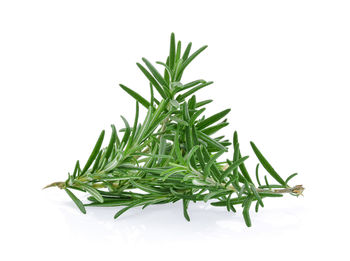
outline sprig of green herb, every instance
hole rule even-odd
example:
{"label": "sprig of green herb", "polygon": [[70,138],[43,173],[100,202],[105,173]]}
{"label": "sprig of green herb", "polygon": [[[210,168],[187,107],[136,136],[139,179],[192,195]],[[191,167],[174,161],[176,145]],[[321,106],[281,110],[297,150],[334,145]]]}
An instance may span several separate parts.
{"label": "sprig of green herb", "polygon": [[[136,111],[134,121],[131,125],[125,118],[121,116],[125,126],[118,133],[114,124],[107,147],[102,147],[106,131],[102,131],[86,163],[82,169],[78,160],[72,173],[65,182],[55,182],[45,187],[57,187],[64,189],[80,210],[85,214],[85,206],[111,207],[124,206],[113,218],[117,218],[126,211],[134,207],[164,204],[182,200],[184,217],[190,222],[188,208],[190,202],[217,200],[210,205],[220,207],[226,207],[228,211],[236,212],[234,205],[242,204],[244,220],[247,226],[251,226],[250,207],[252,203],[256,202],[255,210],[258,211],[259,206],[264,207],[263,199],[270,197],[282,197],[284,192],[296,196],[302,195],[304,188],[300,185],[292,187],[287,184],[296,174],[292,174],[285,181],[274,169],[255,144],[251,142],[252,148],[260,163],[278,184],[270,184],[265,175],[265,186],[260,183],[257,164],[255,175],[259,184],[255,185],[245,165],[248,156],[242,156],[236,131],[233,136],[233,160],[227,159],[225,165],[219,160],[232,144],[222,136],[214,135],[229,124],[225,118],[231,109],[227,109],[210,116],[201,116],[205,110],[204,106],[213,100],[197,101],[195,93],[213,83],[201,79],[186,83],[181,82],[184,71],[189,65],[207,46],[203,46],[191,54],[192,43],[189,43],[182,54],[180,40],[176,43],[174,34],[171,34],[169,55],[165,63],[157,62],[164,70],[163,74],[150,62],[146,58],[142,59],[144,65],[137,63],[138,67],[149,82],[150,90],[150,98],[145,98],[121,83],[120,87],[136,100]],[[90,203],[85,205],[73,194],[72,189],[87,192]],[[139,122],[139,103],[148,110],[144,122]]]}

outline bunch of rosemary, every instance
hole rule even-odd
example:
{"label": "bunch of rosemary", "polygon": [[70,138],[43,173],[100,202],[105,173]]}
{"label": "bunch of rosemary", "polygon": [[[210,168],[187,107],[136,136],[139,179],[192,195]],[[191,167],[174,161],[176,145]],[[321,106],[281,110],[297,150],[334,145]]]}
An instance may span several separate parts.
{"label": "bunch of rosemary", "polygon": [[[264,184],[260,183],[258,172],[259,164],[257,164],[255,173],[258,186],[255,185],[244,163],[248,156],[241,156],[237,133],[233,135],[234,155],[225,161],[217,161],[223,155],[231,144],[224,136],[215,137],[214,134],[229,124],[225,118],[231,109],[222,111],[208,117],[202,115],[205,110],[204,106],[212,102],[212,100],[197,101],[195,93],[201,89],[212,84],[212,81],[197,80],[183,84],[181,79],[185,69],[208,46],[204,46],[191,54],[191,42],[182,53],[181,41],[175,42],[175,36],[171,33],[170,51],[165,63],[156,62],[164,68],[164,74],[160,73],[146,58],[142,59],[144,65],[137,63],[138,67],[149,82],[150,99],[146,99],[123,84],[119,86],[136,100],[136,114],[132,125],[121,115],[125,127],[118,132],[123,135],[119,137],[116,127],[112,125],[112,132],[107,147],[102,147],[105,131],[102,131],[85,165],[81,168],[78,160],[74,169],[65,182],[55,182],[45,187],[56,186],[65,190],[81,211],[86,214],[85,206],[111,207],[124,206],[114,215],[115,219],[132,207],[171,203],[182,200],[184,217],[189,221],[188,206],[190,202],[205,201],[216,199],[211,205],[219,207],[226,207],[228,211],[236,212],[235,205],[241,205],[243,209],[243,216],[247,226],[251,226],[249,211],[253,202],[255,202],[255,211],[264,206],[263,199],[270,197],[282,197],[284,192],[296,196],[303,194],[303,187],[299,185],[292,187],[287,184],[296,174],[292,174],[285,180],[276,172],[252,141],[251,146],[261,164],[273,178],[276,184],[269,183],[265,175]],[[89,204],[84,204],[73,194],[72,189],[89,193]],[[144,106],[148,111],[144,121],[139,124],[139,105]]]}

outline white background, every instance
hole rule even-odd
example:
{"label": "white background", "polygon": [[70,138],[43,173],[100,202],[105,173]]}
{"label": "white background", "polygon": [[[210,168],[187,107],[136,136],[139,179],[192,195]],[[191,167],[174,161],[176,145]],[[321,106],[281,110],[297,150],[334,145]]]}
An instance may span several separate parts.
{"label": "white background", "polygon": [[[244,258],[248,260],[315,260],[321,258],[346,260],[349,228],[349,132],[350,8],[349,1],[280,1],[46,1],[13,1],[0,1],[0,92],[1,232],[1,254],[4,260],[75,260],[187,260],[197,258],[201,260],[232,260]],[[54,181],[66,180],[67,171],[72,171],[76,159],[86,160],[101,130],[106,129],[109,137],[109,125],[114,123],[121,127],[120,114],[125,115],[131,122],[134,112],[134,101],[117,86],[123,83],[148,97],[148,84],[135,64],[144,56],[153,62],[166,59],[171,31],[185,43],[192,41],[194,49],[208,43],[209,48],[189,67],[184,77],[185,81],[202,78],[216,82],[198,94],[201,99],[211,98],[216,101],[208,107],[207,113],[214,113],[226,108],[232,108],[229,118],[230,124],[225,132],[230,138],[234,130],[238,131],[243,154],[252,155],[247,164],[252,173],[257,160],[249,147],[249,141],[253,140],[283,177],[295,172],[299,173],[294,182],[306,186],[305,197],[289,197],[266,200],[265,207],[258,214],[252,213],[253,227],[245,228],[240,209],[236,215],[204,204],[190,204],[189,211],[191,222],[184,221],[180,204],[131,210],[115,221],[113,216],[117,209],[103,209],[89,208],[87,215],[80,214],[66,194],[58,189],[40,190],[43,186]]]}

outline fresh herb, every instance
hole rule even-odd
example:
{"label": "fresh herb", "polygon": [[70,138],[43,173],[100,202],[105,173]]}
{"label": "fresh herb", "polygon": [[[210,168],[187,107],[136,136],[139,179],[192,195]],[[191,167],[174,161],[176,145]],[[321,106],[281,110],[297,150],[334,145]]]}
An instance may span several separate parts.
{"label": "fresh herb", "polygon": [[[217,200],[210,205],[221,207],[226,207],[228,211],[237,212],[233,205],[242,204],[244,220],[247,226],[251,226],[250,207],[255,200],[255,210],[258,211],[259,206],[264,207],[263,199],[270,197],[281,197],[284,192],[296,196],[302,195],[304,188],[300,185],[292,187],[287,184],[296,174],[292,174],[285,181],[274,169],[255,144],[251,142],[252,148],[260,163],[278,184],[270,184],[265,175],[265,185],[261,184],[258,175],[258,165],[255,172],[258,184],[254,184],[245,164],[249,156],[241,156],[237,132],[233,136],[234,155],[224,162],[218,160],[232,144],[222,136],[214,136],[217,132],[229,124],[225,118],[230,110],[224,110],[208,117],[203,115],[205,105],[213,100],[198,101],[194,93],[212,84],[201,79],[186,83],[181,81],[184,71],[188,66],[207,46],[201,48],[191,54],[191,42],[181,53],[181,42],[175,42],[175,36],[171,33],[170,51],[165,63],[156,62],[163,67],[163,74],[145,58],[142,59],[144,65],[137,63],[138,67],[149,82],[150,98],[146,99],[123,84],[119,86],[136,100],[136,113],[132,124],[122,117],[125,126],[118,132],[112,124],[112,133],[107,147],[102,146],[105,134],[103,129],[85,165],[81,168],[78,160],[73,171],[65,182],[55,182],[45,187],[56,186],[65,190],[72,200],[85,215],[85,206],[110,207],[125,206],[113,216],[118,217],[132,207],[171,203],[182,200],[184,217],[190,222],[188,208],[190,202]],[[71,191],[76,190],[87,192],[90,203],[84,205]],[[143,122],[139,122],[139,103],[148,110],[147,114]]]}

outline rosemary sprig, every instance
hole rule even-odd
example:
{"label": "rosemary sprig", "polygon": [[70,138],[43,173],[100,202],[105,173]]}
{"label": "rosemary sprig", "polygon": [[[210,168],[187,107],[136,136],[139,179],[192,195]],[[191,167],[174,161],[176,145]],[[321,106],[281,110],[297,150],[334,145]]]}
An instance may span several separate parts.
{"label": "rosemary sprig", "polygon": [[[243,208],[243,216],[247,226],[251,226],[250,209],[252,203],[256,202],[255,210],[258,211],[259,206],[264,207],[263,199],[270,197],[281,197],[286,193],[296,196],[302,195],[304,188],[300,185],[290,187],[288,183],[296,174],[292,174],[285,180],[278,174],[252,141],[252,148],[260,163],[278,184],[270,184],[265,176],[265,186],[260,183],[257,164],[256,172],[257,186],[253,181],[245,166],[248,156],[243,157],[240,151],[237,132],[233,136],[233,145],[234,151],[232,160],[228,159],[224,163],[217,160],[227,151],[231,143],[222,136],[216,137],[217,132],[229,124],[225,118],[231,109],[222,111],[208,117],[202,115],[205,110],[204,106],[213,100],[197,101],[195,93],[213,83],[201,79],[186,83],[182,83],[181,79],[185,69],[207,46],[204,46],[191,54],[191,42],[181,53],[181,41],[175,42],[175,35],[171,34],[170,51],[165,63],[157,62],[164,70],[163,75],[146,58],[142,58],[144,65],[137,63],[138,67],[149,82],[151,98],[147,99],[123,84],[119,86],[136,100],[136,111],[134,121],[132,125],[121,115],[125,126],[118,133],[115,126],[111,125],[112,131],[107,147],[102,147],[105,131],[102,131],[85,165],[81,168],[78,160],[72,173],[68,173],[68,179],[64,182],[55,182],[45,187],[57,187],[64,189],[81,211],[86,214],[85,206],[113,207],[118,206],[124,207],[116,213],[115,219],[132,207],[170,203],[182,200],[185,219],[190,220],[187,208],[190,202],[217,200],[210,205],[226,207],[228,211],[236,212],[234,205],[240,204]],[[72,189],[89,193],[89,204],[84,204],[73,194]],[[149,111],[143,121],[139,123],[139,103]]]}

